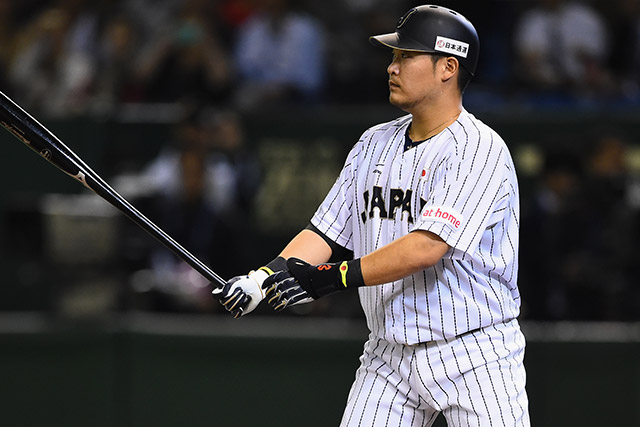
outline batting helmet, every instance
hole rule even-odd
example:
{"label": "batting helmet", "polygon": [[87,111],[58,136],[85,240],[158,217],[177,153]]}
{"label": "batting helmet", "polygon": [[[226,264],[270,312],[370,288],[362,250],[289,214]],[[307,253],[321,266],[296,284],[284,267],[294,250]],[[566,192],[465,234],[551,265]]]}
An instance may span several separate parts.
{"label": "batting helmet", "polygon": [[479,51],[479,40],[476,30],[469,20],[459,13],[444,7],[433,5],[423,5],[411,9],[400,18],[394,33],[372,36],[368,39],[373,45],[394,48],[402,50],[435,53],[455,56],[459,61],[460,65],[466,69],[471,75],[475,74]]}

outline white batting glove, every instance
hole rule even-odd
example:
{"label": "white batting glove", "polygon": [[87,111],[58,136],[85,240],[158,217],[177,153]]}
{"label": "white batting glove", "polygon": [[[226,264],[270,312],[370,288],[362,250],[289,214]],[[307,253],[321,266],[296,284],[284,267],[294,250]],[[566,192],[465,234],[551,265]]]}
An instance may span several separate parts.
{"label": "white batting glove", "polygon": [[212,291],[212,295],[220,301],[224,308],[237,318],[247,314],[254,310],[264,298],[265,295],[262,289],[262,284],[267,277],[271,274],[265,267],[251,272],[247,275],[237,276],[231,279],[221,288],[216,288]]}

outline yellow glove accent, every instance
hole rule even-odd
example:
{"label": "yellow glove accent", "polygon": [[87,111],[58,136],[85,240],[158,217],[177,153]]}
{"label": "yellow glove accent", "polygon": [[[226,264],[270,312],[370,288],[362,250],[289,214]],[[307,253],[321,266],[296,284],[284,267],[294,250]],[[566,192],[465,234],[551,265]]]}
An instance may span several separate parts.
{"label": "yellow glove accent", "polygon": [[274,274],[274,271],[269,268],[265,266],[261,267],[257,270],[262,270],[266,272],[269,276],[270,275]]}
{"label": "yellow glove accent", "polygon": [[348,266],[347,261],[343,261],[340,265],[340,267],[339,268],[342,280],[342,283],[345,288],[347,288],[347,284],[346,277],[348,269]]}

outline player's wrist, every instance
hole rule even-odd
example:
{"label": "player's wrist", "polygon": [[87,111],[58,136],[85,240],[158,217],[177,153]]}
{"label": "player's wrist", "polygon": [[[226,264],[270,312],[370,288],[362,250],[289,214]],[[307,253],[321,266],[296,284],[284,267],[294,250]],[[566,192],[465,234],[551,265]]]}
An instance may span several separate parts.
{"label": "player's wrist", "polygon": [[337,286],[338,290],[343,290],[365,286],[363,275],[362,275],[360,259],[338,262],[332,265],[336,266],[338,270]]}
{"label": "player's wrist", "polygon": [[259,269],[261,269],[271,274],[276,273],[274,272],[282,271],[287,269],[287,261],[284,257],[278,256],[264,266]]}
{"label": "player's wrist", "polygon": [[286,261],[283,257],[277,257],[264,266],[257,269],[248,273],[247,277],[255,281],[256,282],[261,295],[261,299],[265,298],[264,297],[264,292],[262,288],[262,284],[268,277],[276,272],[284,270],[287,268]]}
{"label": "player's wrist", "polygon": [[314,299],[348,289],[365,286],[365,284],[360,265],[360,259],[345,261],[334,263],[326,263],[313,266],[296,258],[292,258],[287,261],[287,266],[302,288]]}

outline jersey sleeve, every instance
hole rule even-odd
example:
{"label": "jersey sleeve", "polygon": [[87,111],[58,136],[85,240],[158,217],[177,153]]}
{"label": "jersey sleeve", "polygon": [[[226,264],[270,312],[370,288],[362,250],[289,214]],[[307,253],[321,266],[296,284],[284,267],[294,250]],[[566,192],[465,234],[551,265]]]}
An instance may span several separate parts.
{"label": "jersey sleeve", "polygon": [[456,143],[435,172],[433,182],[423,196],[426,201],[412,230],[427,230],[437,235],[453,248],[454,258],[458,258],[477,247],[485,230],[500,219],[499,205],[501,200],[505,200],[509,185],[505,185],[505,171],[512,170],[510,156],[502,140],[496,134],[489,134],[486,138],[470,143]]}
{"label": "jersey sleeve", "polygon": [[354,146],[348,155],[340,174],[325,198],[313,216],[310,222],[314,226],[327,237],[341,246],[351,251],[353,250],[352,235],[352,226],[351,222],[352,214],[352,209],[354,202],[354,176],[355,164],[358,154],[361,149],[361,141]]}

